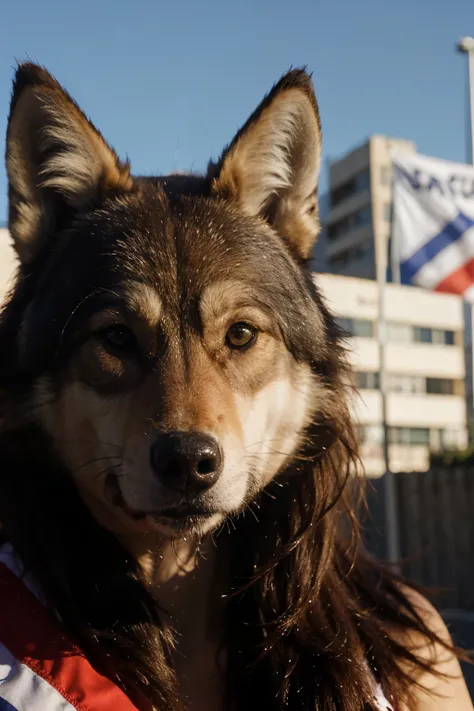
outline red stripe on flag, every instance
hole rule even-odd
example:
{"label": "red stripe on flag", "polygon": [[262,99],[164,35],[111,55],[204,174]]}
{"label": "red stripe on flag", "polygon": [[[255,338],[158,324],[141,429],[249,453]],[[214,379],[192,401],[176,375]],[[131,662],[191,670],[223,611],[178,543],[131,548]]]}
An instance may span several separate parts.
{"label": "red stripe on flag", "polygon": [[447,276],[435,287],[435,291],[462,295],[470,287],[474,284],[474,259],[472,259]]}
{"label": "red stripe on flag", "polygon": [[[123,691],[108,678],[96,672],[75,644],[67,637],[57,621],[26,586],[9,569],[5,564],[0,563],[0,642],[4,644],[19,662],[27,666],[51,685],[73,706],[80,711],[138,711]],[[151,705],[147,705],[147,711],[151,711]]]}

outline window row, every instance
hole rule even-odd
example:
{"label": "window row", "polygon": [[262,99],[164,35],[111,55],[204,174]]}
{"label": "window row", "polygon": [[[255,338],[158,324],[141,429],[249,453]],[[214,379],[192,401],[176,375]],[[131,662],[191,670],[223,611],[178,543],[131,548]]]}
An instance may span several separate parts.
{"label": "window row", "polygon": [[409,343],[414,342],[441,345],[454,345],[454,331],[450,330],[437,329],[426,327],[421,327],[403,324],[391,323],[388,326],[388,339],[392,341]]}
{"label": "window row", "polygon": [[[430,430],[429,428],[417,427],[389,427],[388,431],[389,443],[399,445],[430,445],[432,437],[435,442],[444,449],[455,449],[459,446],[461,433],[457,430],[447,429],[438,429]],[[383,427],[380,425],[366,425],[358,427],[358,434],[359,442],[381,446],[383,443]]]}
{"label": "window row", "polygon": [[361,208],[350,214],[343,217],[337,221],[327,225],[327,236],[330,241],[334,240],[354,229],[371,224],[372,220],[372,210],[370,205]]}
{"label": "window row", "polygon": [[370,188],[370,171],[367,169],[332,190],[331,189],[330,198],[331,207],[335,207],[339,203],[357,193]]}
{"label": "window row", "polygon": [[374,247],[372,239],[369,243],[365,242],[344,249],[329,257],[328,261],[332,267],[341,267],[347,264],[352,264],[355,262],[366,261],[373,261]]}
{"label": "window row", "polygon": [[[387,375],[387,391],[392,392],[410,394],[424,394],[453,395],[455,390],[455,381],[451,379],[430,377],[402,374],[395,374],[391,373]],[[361,389],[378,389],[380,386],[379,372],[360,371],[355,373],[357,387]]]}
{"label": "window row", "polygon": [[[439,345],[454,345],[455,341],[455,332],[451,330],[437,329],[406,324],[392,323],[387,324],[387,332],[388,340],[393,342],[408,343],[423,343]],[[358,319],[341,317],[337,320],[346,333],[351,336],[372,338],[375,334],[376,330],[374,322],[364,319]]]}
{"label": "window row", "polygon": [[[366,169],[355,176],[330,191],[330,202],[332,209],[340,203],[354,195],[362,191],[370,189],[371,181],[369,169]],[[391,166],[382,166],[380,172],[380,184],[387,186],[392,184],[392,170]]]}

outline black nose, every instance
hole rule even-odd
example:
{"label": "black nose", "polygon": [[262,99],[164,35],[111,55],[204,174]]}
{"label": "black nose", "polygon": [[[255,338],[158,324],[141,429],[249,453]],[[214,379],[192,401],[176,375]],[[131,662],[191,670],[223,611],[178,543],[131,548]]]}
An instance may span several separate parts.
{"label": "black nose", "polygon": [[217,480],[221,472],[222,464],[222,456],[217,442],[211,437],[205,434],[189,432],[175,432],[162,435],[151,447],[151,463],[162,484],[176,490],[194,492],[210,488]]}

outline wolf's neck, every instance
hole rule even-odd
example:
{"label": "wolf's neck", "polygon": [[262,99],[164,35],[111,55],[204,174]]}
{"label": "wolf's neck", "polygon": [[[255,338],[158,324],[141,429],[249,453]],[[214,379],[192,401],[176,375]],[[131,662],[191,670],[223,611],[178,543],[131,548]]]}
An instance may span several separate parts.
{"label": "wolf's neck", "polygon": [[227,541],[222,539],[217,547],[210,536],[200,541],[190,536],[179,539],[165,539],[155,540],[140,551],[132,550],[140,563],[150,583],[150,588],[158,603],[168,614],[172,625],[179,635],[181,652],[191,655],[193,644],[199,645],[205,639],[210,641],[220,639],[223,633],[225,601],[223,597],[227,591],[228,575],[224,561],[228,557],[222,554],[222,547],[227,547]]}
{"label": "wolf's neck", "polygon": [[230,559],[209,537],[198,545],[191,539],[168,542],[161,542],[160,548],[142,555],[139,559],[150,581],[152,591],[159,604],[169,615],[171,624],[175,631],[177,644],[172,654],[180,689],[187,708],[191,711],[223,710],[225,706],[226,670],[226,651],[222,646],[225,630],[225,595],[229,581],[224,561]]}

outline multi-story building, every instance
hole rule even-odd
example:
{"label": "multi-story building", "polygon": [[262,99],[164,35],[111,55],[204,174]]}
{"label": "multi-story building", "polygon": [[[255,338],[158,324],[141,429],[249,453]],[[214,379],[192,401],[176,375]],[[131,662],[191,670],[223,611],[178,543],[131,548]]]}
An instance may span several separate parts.
{"label": "multi-story building", "polygon": [[[467,427],[465,392],[464,325],[462,300],[456,296],[429,292],[413,287],[387,284],[386,291],[387,344],[384,349],[387,377],[387,423],[389,427],[389,448],[391,471],[420,471],[427,470],[430,452],[466,447]],[[350,352],[359,392],[354,401],[354,411],[359,428],[362,457],[366,473],[379,476],[384,470],[382,404],[379,386],[380,354],[378,335],[379,297],[377,281],[319,273],[317,280],[330,306],[350,336]]]}
{"label": "multi-story building", "polygon": [[387,250],[390,237],[392,213],[392,166],[390,154],[392,149],[415,151],[415,145],[410,141],[373,135],[363,144],[337,160],[328,162],[329,192],[321,213],[323,228],[322,238],[315,251],[315,264],[323,264],[328,272],[370,279],[375,279],[377,275],[376,267],[381,249]]}
{"label": "multi-story building", "polygon": [[[329,188],[321,209],[322,235],[314,254],[314,270],[353,278],[321,276],[322,283],[327,283],[335,309],[349,330],[358,329],[353,338],[354,358],[361,395],[358,413],[361,423],[364,459],[368,471],[374,473],[383,467],[381,407],[379,385],[379,348],[377,327],[379,300],[377,280],[387,263],[387,281],[391,283],[390,244],[392,217],[392,150],[413,152],[417,149],[412,141],[373,135],[363,144],[336,160],[327,163]],[[454,449],[466,445],[467,418],[473,419],[472,319],[460,298],[389,283],[386,287],[388,334],[389,341],[386,353],[388,376],[388,399],[387,416],[390,433],[391,466],[393,470],[427,468],[429,450]]]}

